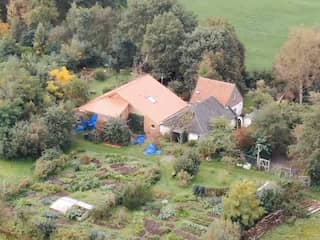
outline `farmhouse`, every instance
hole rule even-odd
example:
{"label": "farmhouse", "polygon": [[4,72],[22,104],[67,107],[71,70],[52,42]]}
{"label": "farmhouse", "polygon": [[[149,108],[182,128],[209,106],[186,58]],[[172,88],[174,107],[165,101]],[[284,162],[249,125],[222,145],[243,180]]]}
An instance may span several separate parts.
{"label": "farmhouse", "polygon": [[210,97],[214,97],[217,100],[225,107],[230,107],[239,117],[242,113],[243,109],[243,98],[240,92],[235,84],[226,82],[209,79],[207,78],[199,77],[197,83],[197,84],[190,101],[193,104],[201,103]]}
{"label": "farmhouse", "polygon": [[130,121],[132,115],[139,116],[143,122],[142,129],[149,138],[156,138],[160,136],[160,127],[161,123],[177,113],[188,107],[188,103],[185,102],[177,96],[171,91],[160,83],[150,75],[144,75],[120,87],[94,99],[86,104],[78,108],[78,111],[84,113],[96,113],[98,116],[98,125],[108,120],[108,118],[115,117],[119,117]]}
{"label": "farmhouse", "polygon": [[225,108],[218,100],[213,97],[209,97],[209,98],[199,103],[194,104],[180,112],[176,114],[162,123],[160,127],[162,134],[170,132],[178,137],[180,141],[183,141],[182,137],[185,133],[187,141],[204,139],[207,136],[211,129],[211,124],[212,120],[216,118],[223,117],[229,120],[231,125],[235,126],[236,121],[237,117],[233,111],[228,108]]}

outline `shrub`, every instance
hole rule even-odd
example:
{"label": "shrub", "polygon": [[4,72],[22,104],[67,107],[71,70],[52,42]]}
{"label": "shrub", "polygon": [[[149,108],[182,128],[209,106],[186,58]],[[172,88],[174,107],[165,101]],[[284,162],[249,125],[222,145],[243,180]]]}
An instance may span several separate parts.
{"label": "shrub", "polygon": [[174,164],[174,169],[176,173],[178,173],[182,170],[187,172],[188,173],[192,176],[195,176],[197,173],[199,169],[200,163],[200,159],[199,155],[197,151],[192,150],[185,153],[185,154],[177,159]]}
{"label": "shrub", "polygon": [[40,159],[36,161],[35,169],[35,173],[36,177],[40,178],[45,179],[50,176],[55,174],[57,169],[57,166],[55,161],[40,160]]}
{"label": "shrub", "polygon": [[41,222],[37,224],[38,234],[40,238],[41,239],[45,240],[50,239],[51,235],[55,232],[57,227],[56,226],[51,220],[47,220],[45,221],[41,221]]}
{"label": "shrub", "polygon": [[264,209],[266,213],[271,213],[277,210],[281,209],[281,207],[282,201],[280,192],[276,189],[265,189],[258,193],[258,197],[260,201],[262,206]]}
{"label": "shrub", "polygon": [[151,192],[149,188],[147,186],[140,183],[130,183],[126,188],[123,195],[123,205],[129,209],[132,210],[138,209],[139,207],[143,205],[151,199]]}
{"label": "shrub", "polygon": [[129,128],[124,120],[120,118],[112,118],[108,120],[104,129],[103,135],[104,141],[108,142],[108,143],[126,146],[129,145],[130,141],[130,132]]}
{"label": "shrub", "polygon": [[147,170],[147,174],[145,182],[149,184],[149,185],[153,185],[157,183],[159,180],[160,182],[161,176],[161,172],[159,167],[155,167]]}
{"label": "shrub", "polygon": [[97,204],[97,205],[92,211],[91,215],[94,220],[95,221],[106,220],[111,217],[112,209],[116,206],[117,202],[116,196],[114,194],[110,193],[109,193],[104,201],[101,202]]}
{"label": "shrub", "polygon": [[33,119],[29,121],[24,121],[18,122],[10,129],[6,135],[2,140],[2,146],[3,144],[2,151],[4,156],[10,159],[26,157],[39,157],[42,151],[47,147],[45,142],[49,135],[47,127],[42,119]]}
{"label": "shrub", "polygon": [[219,219],[215,219],[210,225],[207,232],[204,237],[203,240],[226,240],[224,239],[233,240],[240,240],[241,236],[241,229],[239,224],[238,223],[234,223],[229,220]]}
{"label": "shrub", "polygon": [[107,239],[105,233],[101,231],[97,230],[92,230],[88,235],[88,240],[105,240]]}
{"label": "shrub", "polygon": [[1,184],[0,187],[0,198],[1,198],[5,200],[9,200],[27,191],[27,190],[30,186],[32,183],[31,179],[28,178],[24,178],[26,179],[22,179],[18,184],[9,184],[11,185],[5,184]]}
{"label": "shrub", "polygon": [[260,202],[256,196],[256,186],[254,182],[248,181],[242,181],[232,186],[227,196],[223,198],[224,214],[225,218],[239,223],[245,227],[249,227],[253,225],[255,221],[259,219],[264,213],[264,209],[260,206]]}
{"label": "shrub", "polygon": [[214,143],[208,139],[200,141],[198,147],[200,155],[202,159],[213,158],[214,154],[215,154],[216,150]]}
{"label": "shrub", "polygon": [[62,151],[56,148],[48,148],[50,149],[45,149],[42,154],[40,158],[42,160],[50,161],[53,160],[60,158],[60,157],[63,153]]}
{"label": "shrub", "polygon": [[107,74],[103,71],[105,70],[97,70],[95,74],[95,80],[100,81],[105,81],[107,78]]}
{"label": "shrub", "polygon": [[206,187],[202,186],[195,185],[194,187],[193,185],[193,194],[198,197],[202,197],[206,196],[207,192],[207,191]]}
{"label": "shrub", "polygon": [[305,209],[301,207],[306,198],[304,191],[303,185],[301,183],[293,181],[283,181],[285,182],[281,182],[282,194],[282,204],[281,208],[284,209],[286,215],[288,216],[305,217],[306,215],[306,211]]}
{"label": "shrub", "polygon": [[189,186],[192,180],[192,176],[187,172],[183,170],[181,170],[177,175],[178,185],[181,187],[185,187]]}

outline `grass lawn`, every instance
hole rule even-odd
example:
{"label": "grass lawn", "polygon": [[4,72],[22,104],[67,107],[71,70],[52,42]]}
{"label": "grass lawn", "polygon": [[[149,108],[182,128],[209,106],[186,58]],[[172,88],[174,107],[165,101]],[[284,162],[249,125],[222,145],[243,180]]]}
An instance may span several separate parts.
{"label": "grass lawn", "polygon": [[203,20],[210,16],[218,16],[227,18],[236,28],[238,35],[245,45],[247,52],[247,65],[249,70],[258,69],[271,69],[272,63],[274,58],[287,38],[290,30],[296,26],[305,25],[309,26],[319,25],[319,17],[320,1],[316,0],[247,0],[243,1],[235,0],[180,0],[187,8],[193,11]]}
{"label": "grass lawn", "polygon": [[10,183],[12,183],[18,181],[23,178],[32,177],[33,172],[32,168],[33,166],[33,162],[32,160],[16,161],[11,161],[0,159],[0,176],[1,184],[3,180],[4,181]]}
{"label": "grass lawn", "polygon": [[301,219],[297,220],[294,224],[290,225],[286,224],[279,227],[275,229],[275,230],[264,237],[263,240],[316,240],[320,239],[319,222],[320,224],[320,216],[319,214],[314,216],[307,219]]}
{"label": "grass lawn", "polygon": [[129,71],[121,71],[121,73],[113,73],[107,74],[110,76],[104,81],[100,81],[94,80],[94,79],[90,81],[90,90],[94,93],[92,97],[95,97],[103,94],[104,92],[113,90],[114,89],[128,82],[129,81],[131,76]]}

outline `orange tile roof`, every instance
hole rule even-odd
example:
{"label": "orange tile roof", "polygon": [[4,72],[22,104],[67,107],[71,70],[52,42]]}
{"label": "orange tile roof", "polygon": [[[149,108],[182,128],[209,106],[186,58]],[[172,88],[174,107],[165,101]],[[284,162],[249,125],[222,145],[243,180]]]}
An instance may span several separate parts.
{"label": "orange tile roof", "polygon": [[98,113],[98,111],[104,112],[104,115],[109,116],[114,116],[113,114],[121,111],[121,109],[125,104],[123,103],[119,105],[119,111],[117,107],[112,100],[112,107],[109,106],[107,99],[112,98],[112,96],[117,95],[141,114],[148,117],[152,120],[159,124],[177,112],[188,106],[189,105],[171,91],[160,83],[150,75],[144,75],[122,86],[95,99],[78,109]]}
{"label": "orange tile roof", "polygon": [[115,117],[120,117],[121,113],[123,113],[127,108],[129,104],[118,95],[113,95],[115,96],[105,96],[99,97],[95,99],[80,107],[79,108],[80,111],[84,111],[89,112],[96,113],[100,115]]}
{"label": "orange tile roof", "polygon": [[191,98],[190,102],[193,103],[197,103],[202,102],[209,98],[209,97],[213,97],[217,99],[222,105],[227,106],[230,100],[232,94],[236,86],[235,84],[216,80],[209,79],[207,78],[199,77],[198,80],[197,85]]}

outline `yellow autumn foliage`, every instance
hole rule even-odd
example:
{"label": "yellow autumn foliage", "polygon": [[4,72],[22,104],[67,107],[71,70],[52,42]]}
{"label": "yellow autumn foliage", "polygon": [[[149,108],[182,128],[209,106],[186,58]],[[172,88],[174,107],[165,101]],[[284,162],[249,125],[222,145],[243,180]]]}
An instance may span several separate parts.
{"label": "yellow autumn foliage", "polygon": [[53,69],[49,74],[58,84],[59,85],[65,85],[71,82],[75,77],[66,67],[63,67],[59,69]]}
{"label": "yellow autumn foliage", "polygon": [[4,22],[0,21],[0,36],[2,36],[6,35],[9,31],[9,24]]}

